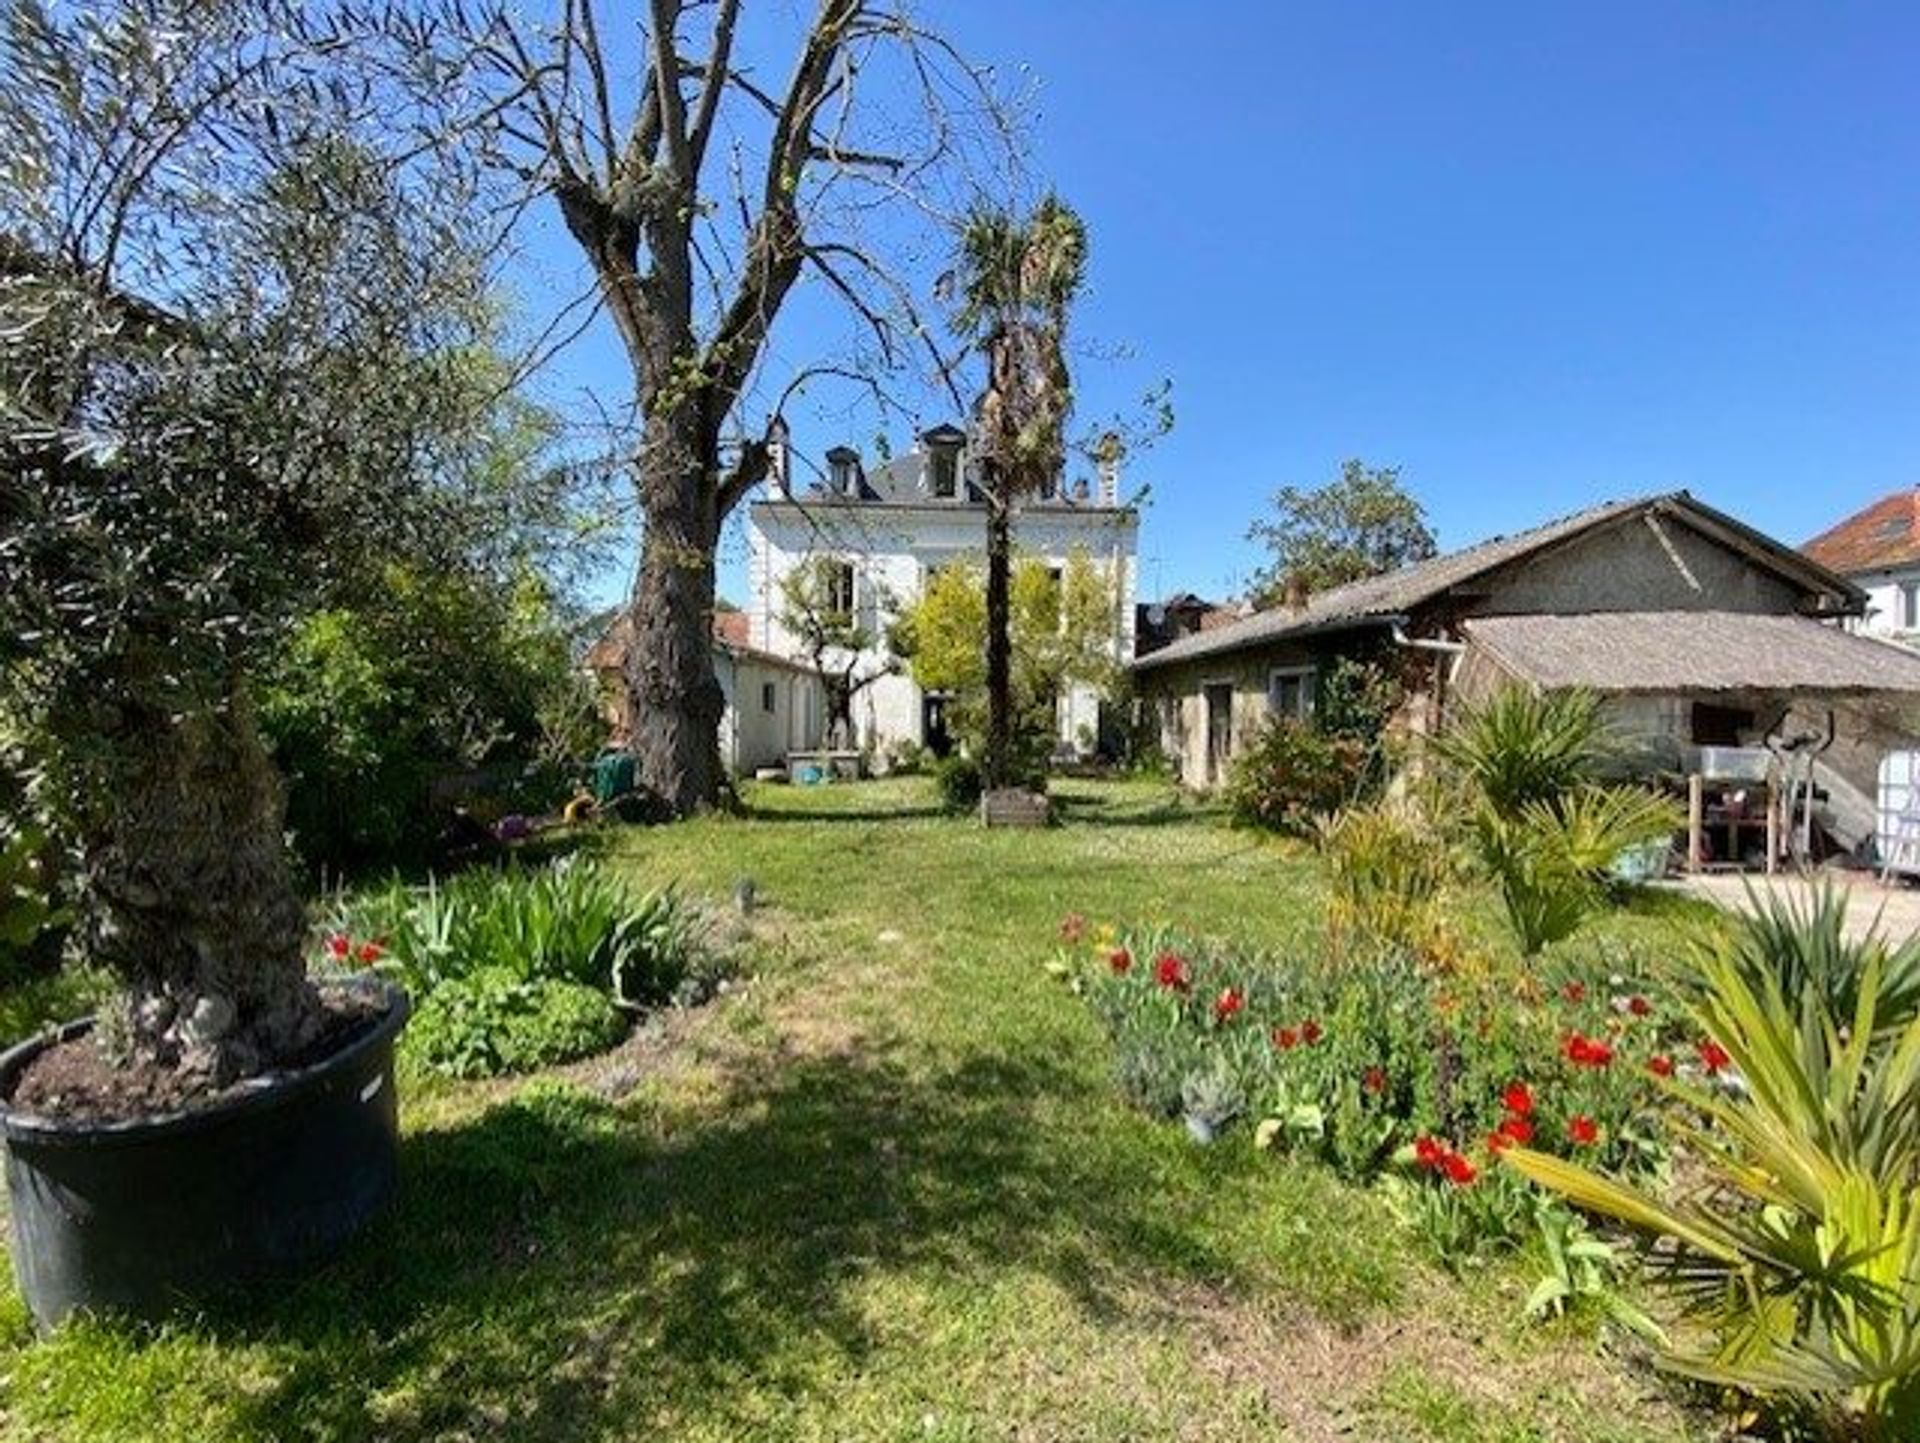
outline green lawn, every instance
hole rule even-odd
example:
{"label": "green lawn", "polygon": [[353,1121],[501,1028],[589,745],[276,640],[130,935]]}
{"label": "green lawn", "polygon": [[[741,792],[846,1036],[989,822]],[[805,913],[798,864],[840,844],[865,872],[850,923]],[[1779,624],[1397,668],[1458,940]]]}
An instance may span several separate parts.
{"label": "green lawn", "polygon": [[612,854],[639,876],[726,895],[743,876],[759,884],[750,981],[698,1015],[554,1082],[410,1088],[405,1106],[405,1194],[392,1216],[352,1255],[280,1298],[145,1335],[86,1325],[36,1343],[10,1290],[0,1317],[0,1400],[7,1437],[65,1439],[660,1439],[931,1440],[1208,1439],[1665,1440],[1701,1436],[1641,1359],[1611,1355],[1591,1331],[1518,1322],[1529,1273],[1517,1266],[1456,1281],[1425,1267],[1376,1197],[1252,1152],[1244,1131],[1205,1151],[1117,1102],[1096,1025],[1045,969],[1058,919],[1069,910],[1279,943],[1311,934],[1318,905],[1311,859],[1229,828],[1151,785],[1066,784],[1067,824],[1044,832],[990,832],[937,815],[924,782],[749,791],[751,815],[620,834]]}

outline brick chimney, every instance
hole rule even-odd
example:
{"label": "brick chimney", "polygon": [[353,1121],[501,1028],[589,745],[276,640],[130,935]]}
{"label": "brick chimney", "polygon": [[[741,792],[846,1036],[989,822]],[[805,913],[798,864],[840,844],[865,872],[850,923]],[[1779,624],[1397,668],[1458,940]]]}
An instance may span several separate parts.
{"label": "brick chimney", "polygon": [[790,432],[783,416],[776,415],[769,424],[766,434],[768,461],[767,481],[770,494],[777,499],[785,499],[791,495],[791,477]]}

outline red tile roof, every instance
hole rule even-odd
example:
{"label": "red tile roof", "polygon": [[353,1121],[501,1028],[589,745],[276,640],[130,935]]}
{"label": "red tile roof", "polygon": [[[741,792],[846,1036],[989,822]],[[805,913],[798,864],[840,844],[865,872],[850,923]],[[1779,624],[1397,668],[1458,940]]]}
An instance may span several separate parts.
{"label": "red tile roof", "polygon": [[1920,563],[1920,488],[1899,490],[1873,503],[1806,543],[1801,549],[1806,556],[1844,576]]}

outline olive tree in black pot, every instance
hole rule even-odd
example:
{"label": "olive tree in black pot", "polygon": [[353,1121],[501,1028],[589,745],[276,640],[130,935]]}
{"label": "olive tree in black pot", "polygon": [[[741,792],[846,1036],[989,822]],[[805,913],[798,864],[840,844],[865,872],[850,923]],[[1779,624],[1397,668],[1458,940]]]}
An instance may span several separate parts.
{"label": "olive tree in black pot", "polygon": [[488,374],[483,198],[450,151],[412,145],[436,120],[416,108],[399,125],[366,72],[343,74],[352,46],[309,8],[257,0],[222,6],[134,0],[104,7],[9,6],[0,80],[0,718],[34,802],[76,851],[86,907],[85,949],[123,984],[102,1012],[0,1057],[0,1128],[6,1136],[16,1272],[36,1319],[48,1325],[80,1307],[155,1315],[179,1298],[306,1262],[341,1244],[381,1206],[396,1180],[392,1049],[407,999],[370,978],[317,981],[305,968],[305,918],[284,844],[282,787],[249,708],[248,680],[301,616],[379,582],[385,559],[469,564],[504,483],[481,463]]}

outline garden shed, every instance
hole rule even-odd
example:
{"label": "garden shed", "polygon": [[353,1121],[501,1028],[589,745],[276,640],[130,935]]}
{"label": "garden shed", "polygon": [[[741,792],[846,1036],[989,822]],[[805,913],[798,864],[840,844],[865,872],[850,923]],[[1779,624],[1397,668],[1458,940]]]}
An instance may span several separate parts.
{"label": "garden shed", "polygon": [[1276,715],[1311,716],[1323,678],[1343,656],[1396,656],[1409,693],[1396,724],[1413,734],[1435,730],[1454,706],[1506,678],[1541,687],[1588,685],[1606,693],[1625,727],[1656,748],[1755,745],[1783,723],[1821,725],[1831,708],[1837,734],[1822,764],[1868,782],[1879,755],[1920,733],[1920,659],[1839,628],[1866,605],[1861,589],[1801,554],[1681,491],[1605,504],[1385,574],[1265,609],[1234,623],[1176,641],[1133,664],[1141,693],[1155,710],[1162,745],[1188,786],[1211,787],[1261,727]]}

